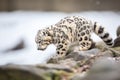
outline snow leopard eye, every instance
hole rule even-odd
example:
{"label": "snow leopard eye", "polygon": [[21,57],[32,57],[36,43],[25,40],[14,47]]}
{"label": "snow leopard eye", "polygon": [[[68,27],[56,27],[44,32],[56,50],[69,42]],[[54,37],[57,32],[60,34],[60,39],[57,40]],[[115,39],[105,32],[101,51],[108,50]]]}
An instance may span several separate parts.
{"label": "snow leopard eye", "polygon": [[45,34],[45,32],[43,32],[43,37]]}
{"label": "snow leopard eye", "polygon": [[43,40],[41,40],[37,43],[43,43]]}
{"label": "snow leopard eye", "polygon": [[41,43],[41,41],[37,42],[40,43]]}

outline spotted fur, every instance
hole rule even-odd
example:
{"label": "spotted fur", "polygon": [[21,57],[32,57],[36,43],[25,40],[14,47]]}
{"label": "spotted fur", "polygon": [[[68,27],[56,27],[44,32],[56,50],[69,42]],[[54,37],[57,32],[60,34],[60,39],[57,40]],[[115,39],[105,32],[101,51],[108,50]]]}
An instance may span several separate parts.
{"label": "spotted fur", "polygon": [[49,44],[55,44],[57,48],[56,49],[57,53],[56,51],[56,56],[53,58],[57,58],[65,56],[67,51],[69,48],[70,44],[74,42],[78,42],[79,44],[79,50],[82,51],[90,49],[92,44],[91,33],[93,32],[97,34],[107,45],[111,46],[113,45],[112,38],[111,38],[109,33],[105,31],[104,27],[103,27],[97,23],[98,22],[93,23],[90,21],[82,17],[76,16],[69,16],[67,17],[66,17],[62,19],[57,23],[45,29],[39,30],[35,39],[38,46],[38,50],[42,50],[46,49]]}

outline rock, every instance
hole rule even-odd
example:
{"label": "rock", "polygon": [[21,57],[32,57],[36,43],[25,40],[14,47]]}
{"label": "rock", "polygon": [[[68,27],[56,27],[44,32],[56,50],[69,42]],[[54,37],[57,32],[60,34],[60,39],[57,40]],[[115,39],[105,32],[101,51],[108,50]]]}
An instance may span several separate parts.
{"label": "rock", "polygon": [[86,76],[86,72],[82,73],[79,73],[72,77],[71,80],[81,80]]}
{"label": "rock", "polygon": [[67,58],[65,59],[72,58],[73,58],[73,60],[77,61],[82,60],[88,57],[85,56],[83,55],[78,54],[80,53],[78,52],[72,52],[64,58]]}
{"label": "rock", "polygon": [[[109,47],[105,45],[106,44],[102,42],[98,42],[96,46],[96,49],[97,47],[100,51],[101,49],[101,52],[105,52],[105,54],[107,50],[108,53],[106,53],[111,55],[111,57],[116,57],[120,56],[120,48],[119,44],[120,44],[120,37],[116,38],[115,40],[119,39],[118,41],[116,41],[114,46],[113,47]],[[104,55],[103,54],[103,56],[104,56]]]}
{"label": "rock", "polygon": [[50,70],[62,70],[68,72],[73,72],[70,68],[69,66],[65,65],[64,66],[60,64],[49,64],[45,65],[47,64],[43,64],[41,65],[37,65],[36,67],[41,69]]}
{"label": "rock", "polygon": [[4,65],[6,66],[1,66],[0,69],[0,80],[46,80],[44,76],[42,75],[46,72],[43,70],[39,69],[32,66],[22,66],[18,65],[20,66],[16,65]]}
{"label": "rock", "polygon": [[[105,46],[103,47],[104,44],[100,44],[100,48],[96,48],[88,50],[89,51],[83,51],[71,50],[67,56],[66,54],[66,57],[57,61],[58,60],[53,60],[53,62],[48,62],[50,63],[45,64],[41,64],[33,66],[31,65],[16,65],[12,64],[1,66],[0,67],[0,80],[117,80],[115,79],[119,80],[120,78],[119,76],[120,72],[119,68],[120,66],[120,47],[110,48],[109,48]],[[57,62],[54,63],[54,61],[55,61]]]}
{"label": "rock", "polygon": [[4,51],[5,52],[13,51],[18,50],[25,48],[25,43],[23,39],[21,40],[20,40],[18,44],[17,44],[13,47],[9,49]]}
{"label": "rock", "polygon": [[[90,58],[92,56],[93,56],[99,53],[101,51],[99,49],[95,48],[87,51],[78,51],[74,50],[76,51],[70,50],[69,51],[69,52],[64,58],[56,60],[57,59],[51,59],[47,62],[50,63],[54,63],[54,64],[58,63],[58,61],[67,59],[71,58],[76,61],[85,60],[83,59]],[[74,48],[69,48],[72,49]]]}
{"label": "rock", "polygon": [[115,57],[116,63],[117,61],[119,65],[120,63],[120,57]]}
{"label": "rock", "polygon": [[113,57],[119,57],[120,55],[120,50],[117,49],[120,49],[120,47],[111,48],[107,47],[103,48],[106,50],[103,52],[108,51],[110,52],[108,54],[112,55],[110,56]]}
{"label": "rock", "polygon": [[[70,45],[69,50],[68,50],[66,55],[71,54],[69,53],[76,51],[74,52],[78,51],[79,45],[79,43],[78,42],[74,42]],[[95,44],[97,44],[91,40],[92,42],[92,44],[90,48],[91,49],[95,48]],[[76,48],[77,48],[77,49],[76,50]]]}
{"label": "rock", "polygon": [[101,49],[99,50],[104,51],[104,48],[107,47],[105,43],[102,41],[96,43],[96,48]]}
{"label": "rock", "polygon": [[89,58],[93,56],[98,54],[100,51],[99,49],[95,48],[96,49],[92,49],[87,51],[82,51],[72,52],[65,57],[65,59],[69,58],[73,58],[73,60],[78,61],[83,60],[87,58]]}
{"label": "rock", "polygon": [[114,41],[114,47],[120,47],[120,34]]}
{"label": "rock", "polygon": [[39,65],[35,66],[27,65],[18,65],[10,64],[8,65],[0,66],[0,80],[69,80],[69,77],[73,75],[72,73],[73,72],[69,70],[68,67],[58,65],[50,64]]}
{"label": "rock", "polygon": [[117,37],[120,36],[120,25],[117,29],[116,33]]}
{"label": "rock", "polygon": [[76,61],[71,58],[68,59],[62,60],[61,59],[58,63],[58,64],[68,66],[71,68],[76,66],[77,65],[77,61]]}
{"label": "rock", "polygon": [[120,65],[116,63],[115,59],[108,57],[102,57],[104,58],[99,58],[93,65],[89,72],[87,74],[85,78],[81,80],[120,80],[120,75],[119,77],[120,72],[120,68],[119,70]]}
{"label": "rock", "polygon": [[103,52],[98,53],[102,55],[101,57],[104,57],[102,56],[107,57],[113,57],[113,55],[112,51],[108,50],[107,50]]}
{"label": "rock", "polygon": [[116,33],[117,37],[114,41],[114,47],[116,47],[120,46],[120,25],[117,29]]}

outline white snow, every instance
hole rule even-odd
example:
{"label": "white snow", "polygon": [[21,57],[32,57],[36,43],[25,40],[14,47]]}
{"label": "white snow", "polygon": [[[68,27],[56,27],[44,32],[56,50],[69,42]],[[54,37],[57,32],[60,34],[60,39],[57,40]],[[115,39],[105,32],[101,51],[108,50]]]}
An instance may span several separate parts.
{"label": "white snow", "polygon": [[[55,54],[55,46],[53,45],[49,45],[47,49],[44,51],[38,51],[36,47],[35,40],[35,36],[37,32],[38,29],[41,29],[57,22],[62,18],[66,16],[74,15],[79,16],[81,16],[93,21],[96,21],[103,25],[106,29],[112,36],[114,39],[116,36],[116,29],[120,23],[119,24],[120,18],[120,12],[105,11],[99,12],[95,11],[87,12],[71,13],[53,12],[41,12],[23,11],[15,11],[13,12],[0,12],[0,65],[2,65],[11,63],[18,64],[33,64],[46,63],[47,60],[54,54]],[[13,51],[5,53],[3,51],[15,46],[21,39],[25,40],[25,44],[26,48],[21,50],[15,51]],[[92,37],[94,40],[95,41],[100,41],[101,39],[97,36],[94,34],[93,33]]]}

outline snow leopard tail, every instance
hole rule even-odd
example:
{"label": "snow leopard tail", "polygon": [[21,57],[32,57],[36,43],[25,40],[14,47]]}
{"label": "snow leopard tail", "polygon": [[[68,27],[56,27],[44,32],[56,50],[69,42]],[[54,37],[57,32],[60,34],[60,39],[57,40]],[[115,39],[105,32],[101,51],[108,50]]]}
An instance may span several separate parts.
{"label": "snow leopard tail", "polygon": [[113,47],[114,45],[113,39],[108,32],[105,31],[104,27],[103,27],[99,24],[96,22],[94,22],[93,27],[93,31],[106,43],[109,47]]}

